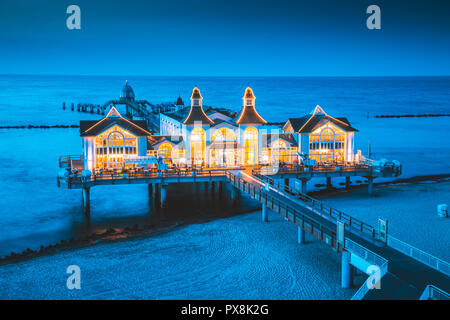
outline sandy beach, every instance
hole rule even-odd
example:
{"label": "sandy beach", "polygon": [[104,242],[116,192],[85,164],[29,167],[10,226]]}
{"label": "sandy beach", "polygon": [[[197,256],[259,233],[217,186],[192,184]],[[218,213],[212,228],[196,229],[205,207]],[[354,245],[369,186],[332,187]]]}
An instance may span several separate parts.
{"label": "sandy beach", "polygon": [[332,193],[324,194],[320,197],[326,203],[370,224],[376,227],[379,216],[389,220],[389,234],[422,250],[446,261],[450,261],[450,218],[444,218],[437,216],[436,205],[450,202],[450,181],[437,182],[427,181],[419,183],[409,184],[385,185],[375,188],[374,196],[368,196],[366,188],[348,191],[339,191]]}
{"label": "sandy beach", "polygon": [[[270,213],[270,223],[260,222],[260,212],[256,212],[200,224],[189,225],[168,233],[154,237],[101,244],[86,248],[54,254],[0,267],[0,299],[209,299],[349,299],[357,289],[340,289],[340,260],[338,255],[327,246],[309,236],[305,245],[298,245],[296,227],[274,213]],[[76,264],[81,268],[81,290],[67,290],[66,285],[66,267]]]}

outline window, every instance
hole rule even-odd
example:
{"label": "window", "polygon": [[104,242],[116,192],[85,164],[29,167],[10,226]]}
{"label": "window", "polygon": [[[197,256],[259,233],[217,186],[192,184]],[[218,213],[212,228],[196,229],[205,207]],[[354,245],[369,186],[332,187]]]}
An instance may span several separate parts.
{"label": "window", "polygon": [[96,168],[123,168],[123,155],[135,155],[137,152],[137,138],[127,131],[116,125],[110,129],[99,135],[95,138]]}
{"label": "window", "polygon": [[211,139],[213,141],[219,142],[232,141],[236,141],[236,137],[234,133],[231,129],[227,128],[220,128],[215,131]]}
{"label": "window", "polygon": [[192,165],[203,166],[204,164],[205,145],[206,143],[205,131],[202,128],[198,127],[192,130],[191,135],[191,161]]}
{"label": "window", "polygon": [[163,160],[163,163],[171,164],[172,162],[172,148],[171,144],[165,142],[161,144],[158,149],[158,159],[160,156]]}
{"label": "window", "polygon": [[256,128],[252,127],[248,127],[244,132],[243,136],[244,144],[244,164],[247,165],[252,165],[256,164],[257,160],[258,152],[258,131]]}
{"label": "window", "polygon": [[311,159],[314,159],[318,162],[326,162],[343,161],[344,159],[345,136],[345,132],[342,131],[336,128],[334,129],[328,125],[319,131],[310,135],[309,140],[309,155]]}

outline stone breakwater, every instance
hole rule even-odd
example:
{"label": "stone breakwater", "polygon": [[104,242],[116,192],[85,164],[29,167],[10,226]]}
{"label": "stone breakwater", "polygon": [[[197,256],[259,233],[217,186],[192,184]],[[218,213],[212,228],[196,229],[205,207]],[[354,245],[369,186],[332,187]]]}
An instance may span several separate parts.
{"label": "stone breakwater", "polygon": [[[49,255],[60,252],[61,251],[86,247],[105,242],[110,242],[120,240],[152,236],[172,231],[178,227],[194,223],[202,223],[214,220],[215,217],[205,217],[203,218],[187,220],[182,222],[175,221],[164,224],[157,224],[140,226],[136,223],[133,227],[115,228],[111,228],[95,232],[85,236],[77,238],[72,238],[68,240],[62,240],[58,243],[46,246],[41,245],[39,250],[33,250],[29,248],[19,253],[13,252],[6,256],[0,258],[0,265],[9,263],[13,263],[40,256]],[[253,212],[260,210],[260,208],[252,208],[254,209],[243,210],[236,212],[230,212],[229,217]]]}
{"label": "stone breakwater", "polygon": [[79,128],[79,125],[18,125],[16,126],[0,126],[0,129],[42,129],[61,128]]}

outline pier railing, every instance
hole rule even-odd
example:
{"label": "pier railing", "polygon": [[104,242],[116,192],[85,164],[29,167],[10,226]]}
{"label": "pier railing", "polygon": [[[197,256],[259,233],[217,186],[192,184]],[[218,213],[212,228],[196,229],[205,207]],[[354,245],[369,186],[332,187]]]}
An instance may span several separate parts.
{"label": "pier railing", "polygon": [[412,257],[412,258],[425,264],[432,268],[441,272],[450,277],[450,264],[447,262],[423,251],[411,245],[389,235],[388,238],[387,245],[399,251],[408,256]]}
{"label": "pier railing", "polygon": [[320,220],[304,214],[304,213],[294,206],[288,204],[278,198],[275,197],[265,190],[265,189],[248,182],[244,179],[235,175],[231,172],[227,172],[227,177],[233,186],[246,193],[256,200],[265,205],[269,209],[283,216],[288,220],[293,222],[298,226],[315,236],[318,239],[328,244],[333,248],[339,251],[341,249],[336,238],[336,229],[323,224]]}
{"label": "pier railing", "polygon": [[418,300],[450,300],[450,294],[432,285],[428,285],[425,289],[421,296]]}
{"label": "pier railing", "polygon": [[278,174],[304,173],[311,172],[309,173],[341,172],[345,172],[349,171],[354,172],[363,172],[371,170],[371,166],[365,163],[353,163],[351,164],[341,164],[343,165],[335,164],[326,165],[306,166],[288,166],[272,167],[274,166],[266,167],[258,167],[253,169],[251,173],[255,174],[273,175]]}
{"label": "pier railing", "polygon": [[62,168],[69,168],[73,167],[73,162],[82,163],[83,159],[83,156],[81,155],[65,155],[59,157],[59,167]]}
{"label": "pier railing", "polygon": [[128,180],[143,179],[161,178],[194,177],[212,177],[225,176],[228,169],[204,169],[202,170],[175,170],[147,171],[125,172],[124,173],[118,172],[105,172],[93,174],[89,177],[83,177],[79,174],[75,175],[70,175],[64,178],[68,183],[70,185],[85,182],[92,182],[95,186],[96,182],[108,180],[113,184],[115,180],[120,181]]}
{"label": "pier railing", "polygon": [[372,226],[341,211],[326,205],[322,202],[305,194],[293,189],[289,186],[278,182],[271,178],[267,176],[261,175],[256,175],[259,179],[265,181],[278,190],[286,193],[291,196],[292,196],[301,201],[306,205],[308,205],[313,209],[319,211],[321,215],[328,217],[335,221],[339,221],[343,222],[350,228],[356,231],[360,232],[364,234],[370,238],[375,240],[379,239],[379,235],[377,230]]}
{"label": "pier railing", "polygon": [[[382,257],[368,249],[362,246],[348,238],[345,238],[345,249],[350,252],[362,258],[366,261],[379,268],[379,279],[381,280],[388,271],[388,260]],[[362,300],[364,297],[375,284],[371,283],[374,279],[369,276],[366,280],[358,290],[353,296],[350,300]]]}

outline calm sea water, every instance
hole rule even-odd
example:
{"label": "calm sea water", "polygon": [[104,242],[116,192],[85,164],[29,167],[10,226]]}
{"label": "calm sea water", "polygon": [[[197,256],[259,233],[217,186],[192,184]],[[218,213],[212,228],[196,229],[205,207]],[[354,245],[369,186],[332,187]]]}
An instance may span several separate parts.
{"label": "calm sea water", "polygon": [[[86,102],[100,104],[117,97],[126,79],[134,89],[137,99],[145,99],[153,103],[175,101],[180,94],[187,105],[193,85],[199,86],[206,105],[229,108],[239,112],[244,88],[250,83],[255,93],[258,112],[268,121],[283,122],[289,117],[302,116],[319,104],[331,115],[348,117],[352,124],[360,130],[357,149],[367,150],[367,141],[371,139],[373,154],[399,159],[411,173],[417,174],[420,165],[421,174],[445,173],[450,157],[450,142],[443,138],[447,135],[450,118],[385,120],[372,118],[378,114],[450,113],[450,77],[428,78],[267,78],[105,77],[21,76],[0,76],[0,125],[28,125],[77,124],[80,119],[98,119],[100,116],[61,110],[62,102],[70,103]],[[222,214],[231,210],[229,201],[202,196],[195,198],[195,192],[187,186],[172,191],[169,196],[169,207],[166,213],[158,213],[149,201],[146,186],[93,187],[91,222],[87,224],[81,209],[81,191],[56,188],[57,159],[60,154],[81,154],[81,142],[77,129],[0,129],[0,191],[0,256],[24,250],[29,247],[33,249],[101,229],[139,224],[157,223],[162,219],[176,221],[193,215]],[[253,203],[244,203],[242,209],[252,207]],[[428,165],[424,171],[423,163]]]}

